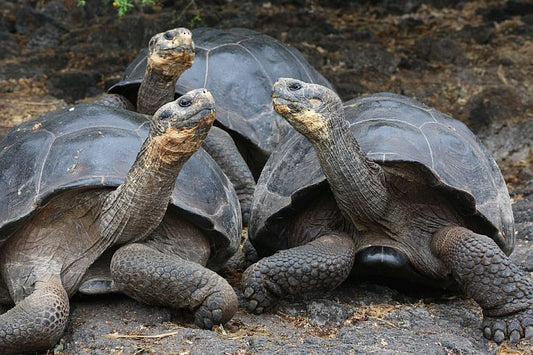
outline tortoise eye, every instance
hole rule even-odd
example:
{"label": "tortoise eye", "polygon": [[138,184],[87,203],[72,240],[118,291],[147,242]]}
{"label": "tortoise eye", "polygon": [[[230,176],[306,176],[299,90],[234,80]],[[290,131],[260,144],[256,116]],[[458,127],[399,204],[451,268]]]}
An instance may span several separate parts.
{"label": "tortoise eye", "polygon": [[181,98],[178,103],[180,107],[188,107],[192,105],[192,100],[188,98]]}
{"label": "tortoise eye", "polygon": [[291,91],[297,91],[301,89],[302,87],[302,85],[301,84],[297,82],[292,82],[294,83],[289,84],[288,89]]}
{"label": "tortoise eye", "polygon": [[165,38],[163,39],[170,40],[171,40],[173,36],[172,35],[170,32],[165,32],[163,36]]}

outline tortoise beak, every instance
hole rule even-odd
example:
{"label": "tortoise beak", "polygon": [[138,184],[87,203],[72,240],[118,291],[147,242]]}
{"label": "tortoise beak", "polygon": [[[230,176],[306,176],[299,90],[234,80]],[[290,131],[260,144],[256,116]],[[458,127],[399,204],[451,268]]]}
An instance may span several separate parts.
{"label": "tortoise beak", "polygon": [[271,97],[274,110],[280,114],[290,111],[290,107],[292,103],[290,99],[284,94],[286,91],[286,86],[283,79],[279,79],[272,87]]}
{"label": "tortoise beak", "polygon": [[211,93],[211,92],[204,88],[202,89],[197,89],[197,96],[201,96],[201,100],[204,102],[202,110],[199,112],[200,120],[206,123],[206,124],[210,124],[214,121],[215,117],[215,102],[214,98]]}
{"label": "tortoise beak", "polygon": [[179,54],[194,54],[195,50],[195,46],[193,42],[187,43],[183,43],[183,41],[175,40],[172,47],[165,49]]}

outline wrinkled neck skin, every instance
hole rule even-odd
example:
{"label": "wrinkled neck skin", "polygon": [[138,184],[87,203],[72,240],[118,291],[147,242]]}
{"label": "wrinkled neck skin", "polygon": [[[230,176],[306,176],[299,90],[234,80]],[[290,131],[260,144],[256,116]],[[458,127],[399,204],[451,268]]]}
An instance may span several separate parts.
{"label": "wrinkled neck skin", "polygon": [[323,171],[333,192],[336,201],[343,214],[359,229],[367,229],[360,224],[376,224],[385,214],[389,201],[387,190],[385,186],[385,176],[381,167],[368,159],[358,144],[349,127],[349,123],[342,117],[335,113],[328,113],[330,119],[327,125],[327,129],[317,138],[311,140],[320,162]]}
{"label": "wrinkled neck skin", "polygon": [[175,92],[175,84],[181,73],[174,75],[169,75],[157,70],[153,69],[152,66],[148,65],[143,79],[140,86],[137,98],[137,111],[144,114],[152,115],[163,105],[174,100]]}
{"label": "wrinkled neck skin", "polygon": [[169,150],[166,140],[166,136],[147,139],[144,143],[135,162],[128,173],[123,184],[119,186],[116,190],[109,194],[103,204],[100,220],[100,232],[103,238],[107,239],[120,244],[143,239],[159,225],[166,212],[177,177],[182,167],[195,150],[187,151]]}

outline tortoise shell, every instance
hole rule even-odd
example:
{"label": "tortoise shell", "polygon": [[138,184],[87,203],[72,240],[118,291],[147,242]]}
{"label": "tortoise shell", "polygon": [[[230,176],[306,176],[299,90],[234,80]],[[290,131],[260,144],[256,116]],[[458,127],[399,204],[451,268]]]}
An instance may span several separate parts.
{"label": "tortoise shell", "polygon": [[[389,93],[381,93],[361,98],[353,99],[344,104],[345,117],[350,123],[351,130],[368,158],[384,166],[401,166],[416,164],[426,180],[438,190],[447,195],[459,212],[468,217],[477,228],[476,232],[488,235],[493,238],[503,251],[509,254],[513,249],[515,242],[513,217],[508,190],[500,170],[491,155],[474,134],[462,123],[436,110],[403,96]],[[252,206],[249,236],[254,246],[267,255],[286,246],[287,242],[276,230],[285,216],[305,207],[306,202],[328,186],[315,152],[309,141],[299,134],[294,134],[280,145],[271,155],[258,181]]]}
{"label": "tortoise shell", "polygon": [[[0,202],[0,245],[23,223],[31,223],[31,217],[57,195],[64,191],[74,189],[114,188],[121,184],[134,161],[149,130],[148,117],[138,113],[90,104],[82,104],[54,112],[12,128],[0,145]],[[200,149],[184,165],[177,179],[171,198],[169,208],[175,208],[192,222],[206,232],[211,241],[212,251],[209,265],[216,268],[228,259],[237,249],[240,239],[241,223],[239,203],[233,187],[218,166],[206,152]]]}
{"label": "tortoise shell", "polygon": [[[217,107],[217,120],[223,127],[248,141],[261,155],[268,156],[286,132],[291,129],[289,124],[275,113],[272,107],[270,97],[272,84],[280,77],[290,77],[323,85],[332,88],[331,84],[309,64],[299,51],[267,35],[241,28],[223,30],[208,28],[199,28],[192,31],[196,49],[196,54],[193,66],[182,74],[176,85],[176,94],[180,95],[192,89],[205,87],[213,94]],[[147,59],[147,49],[144,49],[128,67],[125,72],[122,80],[110,88],[109,92],[123,95],[135,104],[139,86],[145,72]]]}

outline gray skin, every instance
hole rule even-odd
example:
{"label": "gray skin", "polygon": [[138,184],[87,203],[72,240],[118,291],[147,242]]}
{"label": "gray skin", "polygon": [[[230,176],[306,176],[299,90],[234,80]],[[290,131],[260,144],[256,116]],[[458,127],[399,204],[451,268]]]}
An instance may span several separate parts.
{"label": "gray skin", "polygon": [[[288,156],[286,151],[280,151],[286,161],[266,166],[259,180],[253,204],[250,229],[252,240],[259,252],[264,252],[262,246],[270,246],[269,255],[251,266],[243,273],[242,284],[248,310],[259,314],[271,307],[284,295],[334,288],[363,266],[376,271],[385,265],[389,266],[386,275],[394,275],[394,269],[408,279],[421,276],[441,286],[455,283],[480,305],[483,311],[482,329],[485,336],[499,343],[507,338],[512,342],[533,337],[533,284],[530,277],[511,262],[497,242],[507,251],[513,247],[505,244],[505,238],[512,238],[513,229],[508,194],[488,207],[489,211],[504,211],[500,231],[486,228],[491,237],[471,231],[470,226],[480,229],[489,222],[480,223],[476,213],[461,211],[454,203],[449,189],[439,191],[439,182],[418,164],[379,164],[368,158],[361,148],[345,117],[342,102],[336,94],[325,87],[292,79],[279,79],[273,86],[272,97],[275,110],[311,143],[328,185],[309,186],[307,193],[300,189],[300,196],[316,194],[298,207],[283,201],[288,194],[275,196],[275,191],[291,191],[290,182],[279,189],[279,181],[268,179],[278,169],[293,169],[309,175],[309,156]],[[273,217],[268,226],[254,224],[257,218],[263,219],[259,204],[268,208],[279,199],[280,206],[288,206],[287,213],[290,217],[285,219],[281,213]],[[253,240],[254,236],[261,227],[268,237]],[[378,162],[386,163],[383,152]],[[397,122],[403,112],[397,111]],[[438,141],[447,141],[443,134]],[[292,193],[291,200],[300,198]],[[391,106],[395,103],[390,100],[387,105]],[[502,179],[502,189],[506,190]]]}
{"label": "gray skin", "polygon": [[[195,54],[195,48],[191,31],[185,28],[177,28],[154,35],[149,41],[147,59],[147,65],[145,73],[136,94],[136,103],[134,104],[125,97],[128,95],[114,94],[105,94],[96,102],[102,105],[126,109],[149,115],[153,115],[156,110],[162,105],[173,100],[175,95],[175,85],[180,76],[193,65]],[[251,172],[230,135],[219,127],[213,127],[204,141],[202,146],[213,158],[232,182],[239,198],[244,223],[248,223],[251,201],[255,185],[255,181]]]}
{"label": "gray skin", "polygon": [[115,189],[104,187],[88,189],[72,189],[59,194],[15,231],[0,248],[0,276],[15,306],[0,316],[0,353],[17,353],[47,349],[54,345],[64,333],[69,314],[69,297],[77,291],[89,266],[106,251],[113,250],[110,266],[112,280],[116,289],[144,303],[194,310],[197,326],[210,329],[215,324],[228,322],[237,310],[238,300],[232,287],[216,273],[204,267],[210,254],[209,240],[200,229],[178,214],[167,213],[170,198],[180,169],[200,147],[215,119],[213,97],[206,89],[197,89],[159,108],[152,119],[149,134],[123,182]]}

